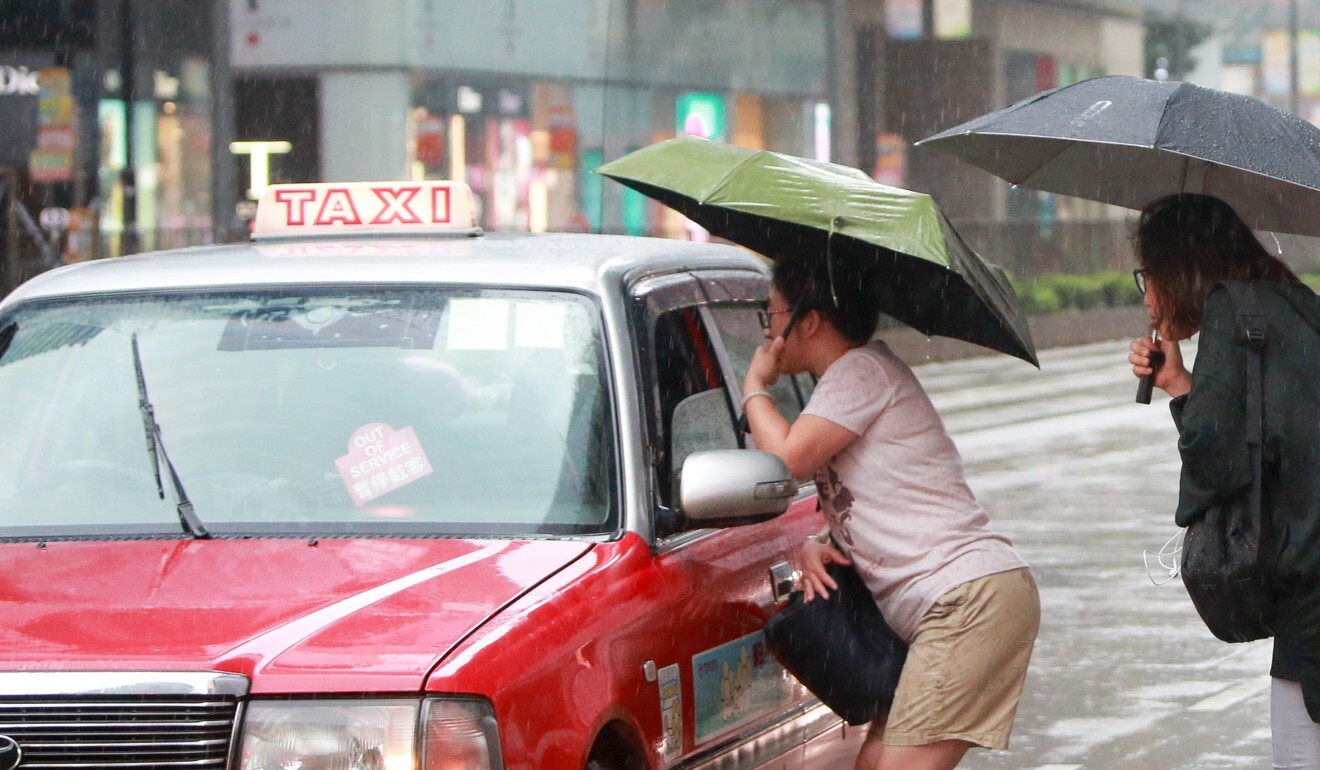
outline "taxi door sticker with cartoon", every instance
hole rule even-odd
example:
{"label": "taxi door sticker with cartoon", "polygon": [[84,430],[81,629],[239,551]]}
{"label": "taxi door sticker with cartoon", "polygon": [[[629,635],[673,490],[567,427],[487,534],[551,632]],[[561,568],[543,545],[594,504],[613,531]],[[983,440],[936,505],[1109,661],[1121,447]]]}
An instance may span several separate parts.
{"label": "taxi door sticker with cartoon", "polygon": [[793,698],[792,684],[784,670],[768,651],[763,632],[758,631],[693,656],[695,738],[698,743],[740,726],[781,706],[787,705]]}

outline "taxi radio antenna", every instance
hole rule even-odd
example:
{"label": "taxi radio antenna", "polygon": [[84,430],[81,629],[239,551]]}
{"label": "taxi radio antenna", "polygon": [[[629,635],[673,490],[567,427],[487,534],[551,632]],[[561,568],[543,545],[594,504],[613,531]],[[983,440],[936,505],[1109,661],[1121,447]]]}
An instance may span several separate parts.
{"label": "taxi radio antenna", "polygon": [[[614,8],[617,0],[610,0],[606,5],[605,28],[606,32],[604,57],[603,88],[601,107],[601,130],[600,139],[602,164],[606,159],[606,152],[608,148],[608,105],[611,88],[611,74],[610,57],[612,48]],[[599,232],[604,232],[605,224],[606,195],[604,181],[599,179],[602,188],[596,202],[598,209],[595,229]],[[591,229],[589,221],[587,229]]]}

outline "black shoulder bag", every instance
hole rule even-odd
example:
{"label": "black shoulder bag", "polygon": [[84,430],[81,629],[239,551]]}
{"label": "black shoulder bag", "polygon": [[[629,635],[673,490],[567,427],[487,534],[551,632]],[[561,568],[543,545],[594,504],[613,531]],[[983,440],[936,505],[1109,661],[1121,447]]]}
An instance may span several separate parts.
{"label": "black shoulder bag", "polygon": [[817,596],[812,602],[804,602],[801,592],[795,592],[787,605],[766,624],[764,632],[771,651],[784,667],[829,708],[851,725],[864,724],[888,713],[907,654],[907,645],[886,623],[869,589],[854,568],[831,563],[827,568],[839,589],[830,592],[828,599]]}
{"label": "black shoulder bag", "polygon": [[1273,636],[1275,613],[1271,528],[1263,517],[1262,495],[1263,405],[1262,380],[1262,356],[1267,343],[1266,324],[1253,288],[1244,282],[1224,282],[1234,303],[1237,340],[1248,347],[1245,425],[1253,479],[1250,488],[1207,510],[1204,515],[1187,526],[1183,543],[1182,578],[1197,611],[1211,632],[1225,642],[1244,642]]}

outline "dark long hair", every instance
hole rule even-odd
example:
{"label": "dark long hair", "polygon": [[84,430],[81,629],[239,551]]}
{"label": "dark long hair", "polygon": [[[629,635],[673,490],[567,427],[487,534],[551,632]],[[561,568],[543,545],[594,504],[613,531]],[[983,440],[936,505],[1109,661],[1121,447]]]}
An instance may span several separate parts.
{"label": "dark long hair", "polygon": [[773,281],[775,288],[794,311],[790,317],[795,325],[810,311],[816,311],[837,330],[849,343],[861,345],[870,340],[876,330],[881,310],[878,292],[873,289],[877,271],[869,266],[839,259],[834,266],[834,281],[830,280],[828,269],[822,260],[780,260],[773,264]]}
{"label": "dark long hair", "polygon": [[1153,202],[1143,209],[1133,240],[1137,260],[1156,291],[1155,326],[1166,328],[1174,339],[1186,339],[1200,329],[1205,298],[1218,281],[1264,279],[1288,283],[1298,282],[1296,275],[1280,260],[1267,252],[1247,225],[1226,202],[1211,196],[1184,193],[1167,196]]}

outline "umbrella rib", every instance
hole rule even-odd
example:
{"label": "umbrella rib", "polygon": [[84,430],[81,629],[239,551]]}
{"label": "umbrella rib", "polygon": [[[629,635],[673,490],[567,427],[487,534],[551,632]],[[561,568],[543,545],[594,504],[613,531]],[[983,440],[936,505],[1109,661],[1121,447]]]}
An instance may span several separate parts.
{"label": "umbrella rib", "polygon": [[1139,148],[1144,149],[1153,149],[1152,145],[1110,141],[1079,140],[1075,138],[1067,140],[1034,134],[998,132],[985,132],[978,135],[982,137],[1033,139],[1048,141],[1061,141],[1066,142],[1059,150],[1037,165],[1027,174],[1017,181],[1005,177],[1001,177],[1015,186],[1031,187],[1027,182],[1050,163],[1054,161],[1057,157],[1080,143],[1091,145],[1104,145]]}
{"label": "umbrella rib", "polygon": [[1159,119],[1156,123],[1155,142],[1158,145],[1160,137],[1164,130],[1165,123],[1164,122],[1170,108],[1170,104],[1173,100],[1173,98],[1182,88],[1181,86],[1169,94],[1164,100],[1164,102]]}
{"label": "umbrella rib", "polygon": [[1061,147],[1057,152],[1051,155],[1046,159],[1038,164],[1026,175],[1021,180],[1012,183],[1015,187],[1020,186],[1030,187],[1029,181],[1038,173],[1066,151],[1074,146],[1076,142],[1068,142]]}
{"label": "umbrella rib", "polygon": [[[1272,179],[1304,189],[1320,191],[1320,188],[1314,187],[1270,174],[1267,175],[1258,170],[1219,161],[1210,160],[1175,150],[1161,148],[1161,151],[1182,156],[1192,160],[1199,160],[1215,166],[1232,169],[1247,173],[1268,176]],[[1154,147],[1158,147],[1161,135],[1164,129],[1164,120],[1176,95],[1184,88],[1192,84],[1184,84],[1172,92],[1167,97],[1157,125],[1156,138]],[[1180,191],[1185,190],[1186,175],[1188,164],[1184,163],[1183,176],[1179,186]],[[1308,156],[1311,160],[1311,167],[1320,169],[1320,164],[1315,161],[1313,156]],[[1192,85],[1192,88],[1206,90],[1199,86]]]}
{"label": "umbrella rib", "polygon": [[[1029,181],[1061,155],[1077,145],[1077,141],[1075,139],[1064,144],[1056,153],[1051,155],[1045,160],[1035,166],[1030,173],[1023,177],[1021,181],[1012,183],[1016,186],[1022,186],[1031,188]],[[1125,143],[1111,143],[1121,145]]]}
{"label": "umbrella rib", "polygon": [[[1264,174],[1257,170],[1234,164],[1204,158],[1181,151],[1162,148],[1152,148],[1171,155],[1177,155],[1189,161],[1200,161],[1208,164],[1213,167],[1218,167],[1269,178],[1271,180],[1293,186],[1302,190],[1320,193],[1320,188],[1315,187],[1281,177]],[[1184,181],[1187,173],[1184,166]],[[1141,147],[1145,145],[1128,145]]]}
{"label": "umbrella rib", "polygon": [[[1239,165],[1207,159],[1181,151],[1144,144],[1137,144],[1122,142],[1085,140],[1086,145],[1095,145],[1118,146],[1154,150],[1172,155],[1177,155],[1192,160],[1199,160],[1219,167],[1264,176],[1259,171]],[[1015,186],[1030,187],[1029,180],[1037,174],[1042,168],[1061,154],[1076,145],[1079,141],[1074,139],[1070,141],[1060,150],[1043,163],[1039,164],[1028,174],[1016,182],[1006,177],[1002,177]],[[1320,188],[1280,177],[1270,176],[1273,180],[1294,186],[1302,190],[1320,192]],[[980,135],[1008,138],[1048,139],[1037,135],[1006,133],[984,133]]]}
{"label": "umbrella rib", "polygon": [[697,202],[703,205],[708,204],[715,196],[719,192],[732,183],[733,178],[742,167],[760,156],[765,151],[758,151],[740,160],[722,176],[716,185],[705,193]]}

